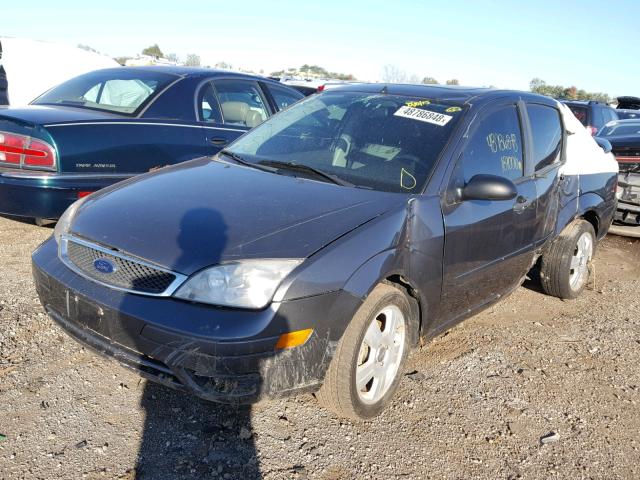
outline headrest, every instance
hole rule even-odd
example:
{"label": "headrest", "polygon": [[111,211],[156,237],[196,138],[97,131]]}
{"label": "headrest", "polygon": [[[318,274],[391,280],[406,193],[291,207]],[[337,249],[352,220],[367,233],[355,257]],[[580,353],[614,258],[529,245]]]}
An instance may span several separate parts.
{"label": "headrest", "polygon": [[222,112],[226,121],[231,122],[244,124],[247,114],[249,110],[249,106],[245,102],[229,101],[221,104]]}
{"label": "headrest", "polygon": [[263,118],[260,112],[254,110],[250,110],[247,115],[245,121],[246,126],[252,128],[258,125],[263,122]]}

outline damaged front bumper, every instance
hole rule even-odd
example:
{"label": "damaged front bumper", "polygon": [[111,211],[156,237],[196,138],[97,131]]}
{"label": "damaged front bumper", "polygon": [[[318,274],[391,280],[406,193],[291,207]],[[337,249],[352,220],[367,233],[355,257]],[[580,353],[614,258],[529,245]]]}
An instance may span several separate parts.
{"label": "damaged front bumper", "polygon": [[620,173],[618,177],[618,189],[617,191],[618,205],[615,217],[616,221],[627,225],[640,226],[640,173],[633,173],[628,172],[624,173]]}
{"label": "damaged front bumper", "polygon": [[[265,310],[252,311],[215,307],[173,299],[142,296],[107,288],[78,275],[66,267],[58,258],[56,241],[49,239],[33,255],[33,272],[38,295],[48,315],[73,338],[101,353],[113,358],[142,376],[175,389],[188,391],[206,400],[228,403],[250,403],[287,394],[316,390],[321,383],[342,331],[361,303],[360,299],[341,291],[273,304]],[[286,350],[275,350],[280,334],[312,327],[313,333],[304,345]]]}

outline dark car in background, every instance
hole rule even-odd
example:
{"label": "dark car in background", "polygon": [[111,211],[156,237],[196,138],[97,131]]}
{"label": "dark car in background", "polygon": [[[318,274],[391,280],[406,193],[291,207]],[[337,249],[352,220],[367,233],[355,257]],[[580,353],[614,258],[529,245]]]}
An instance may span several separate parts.
{"label": "dark car in background", "polygon": [[640,119],[628,119],[615,121],[608,124],[598,132],[598,136],[605,138],[609,141],[612,147],[612,151],[619,164],[619,170],[617,194],[618,200],[618,207],[615,219],[622,224],[640,227]]}
{"label": "dark car in background", "polygon": [[621,96],[617,98],[617,109],[623,109],[640,110],[640,97],[628,96]]}
{"label": "dark car in background", "polygon": [[640,119],[640,110],[628,109],[622,109],[616,108],[616,112],[620,120],[627,119]]}
{"label": "dark car in background", "polygon": [[312,94],[318,93],[318,91],[317,87],[312,87],[304,85],[290,84],[288,84],[289,87],[294,89],[298,91],[304,95],[305,96],[314,95]]}
{"label": "dark car in background", "polygon": [[302,94],[281,84],[259,77],[201,68],[169,67],[123,67],[95,71],[72,79],[50,90],[24,108],[0,108],[0,213],[39,219],[57,219],[71,203],[83,196],[137,174],[198,157],[215,154],[222,148],[275,113],[303,98]]}
{"label": "dark car in background", "polygon": [[615,109],[604,103],[592,100],[590,101],[563,101],[564,104],[567,105],[574,115],[587,129],[593,136],[608,122],[619,119]]}
{"label": "dark car in background", "polygon": [[615,210],[616,161],[602,150],[566,108],[551,98],[523,92],[429,86],[363,84],[337,88],[309,97],[265,122],[213,157],[203,158],[152,172],[108,188],[74,203],[58,222],[54,235],[33,253],[35,285],[46,312],[72,336],[154,380],[213,401],[236,403],[313,390],[321,403],[347,418],[368,418],[380,413],[398,388],[409,350],[423,338],[430,338],[500,300],[520,285],[530,268],[540,259],[543,291],[562,298],[576,298],[585,287],[597,242],[606,234]]}
{"label": "dark car in background", "polygon": [[8,84],[6,72],[2,63],[3,51],[2,47],[2,43],[0,41],[0,106],[8,105],[9,101],[8,96]]}
{"label": "dark car in background", "polygon": [[616,109],[619,119],[640,119],[640,98],[631,96],[622,96],[617,98],[618,103]]}

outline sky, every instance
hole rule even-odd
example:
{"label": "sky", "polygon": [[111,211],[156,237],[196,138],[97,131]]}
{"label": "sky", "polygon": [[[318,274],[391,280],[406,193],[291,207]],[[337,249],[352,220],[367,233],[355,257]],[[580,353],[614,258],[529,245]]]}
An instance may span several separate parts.
{"label": "sky", "polygon": [[636,50],[640,44],[640,28],[630,27],[626,19],[640,19],[640,1],[540,0],[533,2],[512,1],[334,0],[295,1],[213,0],[138,0],[98,2],[71,0],[16,2],[5,0],[0,17],[0,35],[28,38],[74,45],[85,44],[111,56],[132,56],[156,42],[164,53],[175,53],[184,59],[188,53],[198,54],[206,66],[225,61],[233,67],[268,72],[314,63],[331,71],[354,74],[359,80],[380,81],[384,65],[394,65],[409,75],[436,77],[441,83],[455,77],[464,85],[527,89],[532,78],[538,77],[550,84],[574,85],[587,91],[640,96],[640,64]]}

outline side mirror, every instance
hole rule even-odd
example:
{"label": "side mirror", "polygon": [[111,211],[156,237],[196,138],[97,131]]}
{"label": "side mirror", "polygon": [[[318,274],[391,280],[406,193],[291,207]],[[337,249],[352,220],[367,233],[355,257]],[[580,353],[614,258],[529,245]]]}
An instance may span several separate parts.
{"label": "side mirror", "polygon": [[612,146],[610,142],[606,139],[601,137],[594,137],[594,139],[599,146],[603,149],[604,153],[610,153],[612,150]]}
{"label": "side mirror", "polygon": [[515,184],[510,180],[506,178],[493,175],[479,174],[472,177],[470,181],[461,189],[461,200],[493,200],[497,201],[514,199],[518,194]]}

